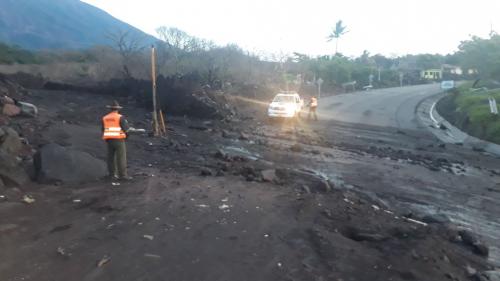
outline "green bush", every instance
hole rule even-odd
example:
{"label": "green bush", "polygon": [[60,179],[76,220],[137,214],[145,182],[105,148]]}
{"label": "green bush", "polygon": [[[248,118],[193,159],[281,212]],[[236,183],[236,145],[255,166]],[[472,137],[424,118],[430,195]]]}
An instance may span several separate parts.
{"label": "green bush", "polygon": [[37,63],[36,56],[31,52],[27,50],[22,49],[16,46],[11,46],[1,43],[0,44],[0,64],[10,64],[17,63],[22,64]]}
{"label": "green bush", "polygon": [[[485,139],[496,143],[500,143],[500,117],[491,113],[489,103],[488,101],[489,97],[494,97],[500,103],[500,90],[488,91],[474,91],[470,87],[472,83],[467,83],[458,88],[453,94],[453,99],[458,115],[464,116],[463,120],[467,120],[467,122],[455,123],[458,127],[479,138]],[[460,118],[455,118],[456,122]]]}

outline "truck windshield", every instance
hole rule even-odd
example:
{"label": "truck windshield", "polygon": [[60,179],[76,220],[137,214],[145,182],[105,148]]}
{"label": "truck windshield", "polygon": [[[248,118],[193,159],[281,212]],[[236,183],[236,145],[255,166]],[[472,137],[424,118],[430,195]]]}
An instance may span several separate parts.
{"label": "truck windshield", "polygon": [[284,102],[293,103],[295,101],[294,96],[279,95],[274,98],[273,102]]}

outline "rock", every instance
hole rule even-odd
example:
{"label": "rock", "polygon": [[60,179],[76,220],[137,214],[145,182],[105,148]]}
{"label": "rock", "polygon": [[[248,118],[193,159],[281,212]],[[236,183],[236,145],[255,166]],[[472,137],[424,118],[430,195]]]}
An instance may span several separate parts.
{"label": "rock", "polygon": [[245,178],[245,180],[249,182],[255,181],[255,179],[256,179],[254,175],[248,174],[250,175],[246,175]]}
{"label": "rock", "polygon": [[32,196],[28,195],[24,195],[22,199],[22,203],[23,202],[27,204],[32,204],[36,202],[36,201]]}
{"label": "rock", "polygon": [[[245,166],[240,170],[240,174],[246,178],[247,180],[252,181],[257,177],[258,177],[257,172],[256,172],[254,167],[250,166]],[[249,180],[250,179],[252,180]]]}
{"label": "rock", "polygon": [[151,241],[154,240],[154,236],[152,235],[143,235],[143,238]]}
{"label": "rock", "polygon": [[16,156],[8,153],[4,150],[0,148],[0,178],[6,186],[21,186],[28,182],[29,180],[28,174],[26,172],[19,164],[19,161]]}
{"label": "rock", "polygon": [[9,127],[3,127],[4,134],[2,138],[0,140],[0,148],[10,154],[17,155],[21,149],[22,147],[22,143],[20,138],[17,132],[11,128]]}
{"label": "rock", "polygon": [[476,281],[500,281],[500,271],[484,271],[479,273],[478,273],[475,275],[474,276]]}
{"label": "rock", "polygon": [[72,254],[67,252],[63,247],[58,247],[56,251],[58,254],[64,257],[69,258]]}
{"label": "rock", "polygon": [[92,156],[86,152],[78,151],[52,143],[42,147],[35,156],[34,161],[37,180],[42,183],[54,183],[58,182],[71,183],[83,183],[103,178],[107,173],[107,167],[105,162]]}
{"label": "rock", "polygon": [[30,179],[28,175],[24,169],[22,167],[10,168],[1,167],[1,164],[0,166],[0,178],[5,185],[8,186],[22,186],[28,182],[30,181]]}
{"label": "rock", "polygon": [[263,181],[266,182],[275,182],[277,180],[276,171],[277,170],[271,169],[267,169],[269,170],[265,170],[261,171],[261,176]]}
{"label": "rock", "polygon": [[15,224],[1,224],[0,227],[0,234],[5,234],[13,231],[19,227],[19,225]]}
{"label": "rock", "polygon": [[411,252],[411,255],[413,259],[418,260],[420,257],[414,248]]}
{"label": "rock", "polygon": [[311,150],[311,153],[315,155],[318,155],[322,153],[318,150]]}
{"label": "rock", "polygon": [[481,256],[486,257],[490,256],[489,255],[489,247],[483,243],[482,242],[478,242],[473,245],[474,253]]}
{"label": "rock", "polygon": [[144,257],[159,259],[162,257],[159,255],[146,253],[145,255],[144,253]]}
{"label": "rock", "polygon": [[341,230],[342,235],[350,239],[358,242],[365,241],[374,242],[378,242],[383,241],[389,239],[389,237],[378,233],[374,233],[370,231],[360,229],[356,227],[349,227],[342,231]]}
{"label": "rock", "polygon": [[486,271],[482,273],[482,275],[487,277],[489,281],[500,281],[500,271]]}
{"label": "rock", "polygon": [[200,175],[203,176],[212,176],[214,174],[212,170],[211,169],[206,167],[202,167],[200,171]]}
{"label": "rock", "polygon": [[306,185],[302,185],[302,187],[303,191],[307,194],[311,194],[311,192],[310,188]]}
{"label": "rock", "polygon": [[2,110],[2,114],[11,117],[13,117],[18,115],[21,114],[21,108],[13,104],[4,104]]}
{"label": "rock", "polygon": [[291,151],[296,152],[302,152],[303,150],[302,146],[298,144],[295,144],[291,146],[290,149]]}
{"label": "rock", "polygon": [[268,143],[268,141],[264,139],[259,139],[255,142],[259,145],[267,145]]}
{"label": "rock", "polygon": [[97,267],[101,267],[110,262],[111,260],[112,259],[108,256],[104,256],[104,257],[100,259],[97,263]]}
{"label": "rock", "polygon": [[189,126],[188,127],[188,128],[196,130],[205,131],[209,130],[210,129],[206,126],[202,125],[191,125]]}
{"label": "rock", "polygon": [[220,149],[214,154],[215,159],[216,158],[225,160],[227,157],[227,153],[224,151]]}
{"label": "rock", "polygon": [[464,244],[469,245],[473,245],[480,240],[478,238],[473,232],[466,230],[461,230],[460,229],[459,234]]}
{"label": "rock", "polygon": [[475,145],[472,149],[473,151],[478,152],[485,152],[485,149],[481,147],[476,147]]}
{"label": "rock", "polygon": [[468,277],[474,276],[477,272],[478,271],[469,265],[467,265],[465,266],[465,270],[466,272]]}
{"label": "rock", "polygon": [[330,183],[328,182],[330,181],[324,180],[322,183],[324,191],[325,192],[330,192],[332,191],[332,187]]}
{"label": "rock", "polygon": [[466,230],[461,230],[459,231],[459,235],[461,238],[462,242],[466,245],[470,246],[475,254],[485,257],[489,256],[489,249],[487,245],[486,245],[482,242],[480,240],[475,234],[470,231]]}
{"label": "rock", "polygon": [[357,241],[363,241],[376,242],[383,241],[388,239],[388,237],[380,234],[372,233],[357,233],[356,238]]}
{"label": "rock", "polygon": [[306,171],[291,169],[276,169],[276,176],[281,182],[293,185],[297,188],[301,188],[303,185],[307,185],[312,193],[323,193],[327,192],[332,189],[328,179],[321,175],[314,173],[310,171]]}
{"label": "rock", "polygon": [[25,204],[24,204],[20,202],[12,202],[6,201],[8,202],[1,202],[0,207],[0,211],[1,213],[10,212],[15,212],[20,211],[25,208]]}
{"label": "rock", "polygon": [[241,132],[239,138],[241,140],[248,140],[250,139],[248,134],[247,134],[243,132]]}
{"label": "rock", "polygon": [[226,130],[222,130],[222,137],[224,138],[233,139],[237,139],[238,137],[238,135],[234,133],[232,133]]}
{"label": "rock", "polygon": [[446,277],[451,280],[455,280],[455,278],[453,274],[449,273],[445,273],[445,277]]}
{"label": "rock", "polygon": [[426,223],[431,224],[435,223],[436,224],[445,224],[451,222],[450,218],[444,214],[430,214],[425,216],[421,219],[421,220]]}

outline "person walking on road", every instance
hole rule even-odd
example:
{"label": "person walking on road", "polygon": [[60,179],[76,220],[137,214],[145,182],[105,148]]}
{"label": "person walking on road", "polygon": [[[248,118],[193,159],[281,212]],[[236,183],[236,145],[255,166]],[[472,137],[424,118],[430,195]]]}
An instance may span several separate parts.
{"label": "person walking on road", "polygon": [[126,145],[127,133],[130,128],[127,121],[124,116],[119,113],[119,110],[123,108],[115,100],[113,104],[106,107],[112,111],[102,118],[102,138],[107,142],[107,156],[108,176],[112,179],[129,180],[132,178],[128,176],[127,171]]}
{"label": "person walking on road", "polygon": [[316,97],[314,96],[312,96],[310,100],[308,105],[309,107],[308,119],[310,120],[311,119],[311,115],[314,115],[314,120],[316,121],[318,120],[316,112],[318,104],[318,101]]}

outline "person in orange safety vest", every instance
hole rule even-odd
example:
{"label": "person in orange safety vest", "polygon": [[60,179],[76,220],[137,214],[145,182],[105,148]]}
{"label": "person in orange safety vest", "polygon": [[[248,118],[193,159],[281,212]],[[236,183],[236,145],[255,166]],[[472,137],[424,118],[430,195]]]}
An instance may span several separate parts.
{"label": "person in orange safety vest", "polygon": [[131,179],[127,173],[126,143],[127,136],[127,132],[130,128],[127,121],[124,116],[119,113],[119,110],[123,108],[115,100],[114,105],[106,106],[112,111],[102,118],[102,138],[107,142],[107,155],[108,177],[112,179],[129,180]]}
{"label": "person in orange safety vest", "polygon": [[318,104],[318,101],[316,97],[314,95],[310,100],[308,106],[309,104],[309,108],[308,119],[310,119],[312,114],[313,116],[314,114],[314,118],[316,121],[318,120],[316,112]]}

